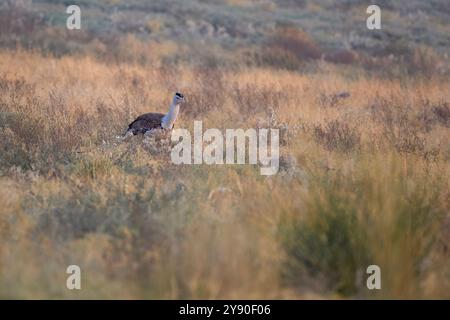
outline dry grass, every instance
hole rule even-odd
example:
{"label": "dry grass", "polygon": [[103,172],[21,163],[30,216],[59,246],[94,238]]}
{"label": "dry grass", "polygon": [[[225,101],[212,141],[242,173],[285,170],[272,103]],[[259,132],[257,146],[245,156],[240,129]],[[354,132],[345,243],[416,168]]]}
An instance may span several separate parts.
{"label": "dry grass", "polygon": [[[129,63],[105,64],[87,56],[54,58],[22,51],[4,52],[0,52],[0,240],[0,296],[6,298],[277,298],[331,297],[448,298],[450,278],[448,245],[450,149],[448,118],[449,82],[435,75],[424,79],[384,79],[372,77],[357,69],[350,70],[319,62],[316,73],[307,74],[250,67],[239,71],[213,69],[201,70],[185,66],[146,65]],[[287,137],[281,151],[284,157],[297,160],[275,177],[261,177],[258,168],[250,166],[174,166],[166,156],[150,154],[139,137],[119,145],[115,139],[135,116],[148,111],[164,112],[175,89],[184,92],[188,100],[176,125],[192,130],[193,120],[203,120],[205,127],[230,128],[250,128],[274,120],[285,128]],[[368,264],[379,264],[382,270],[383,291],[374,294],[365,289],[364,271]],[[82,290],[75,292],[65,289],[65,269],[70,263],[82,267]],[[323,98],[337,95],[347,91],[351,95],[331,107],[324,105]]]}

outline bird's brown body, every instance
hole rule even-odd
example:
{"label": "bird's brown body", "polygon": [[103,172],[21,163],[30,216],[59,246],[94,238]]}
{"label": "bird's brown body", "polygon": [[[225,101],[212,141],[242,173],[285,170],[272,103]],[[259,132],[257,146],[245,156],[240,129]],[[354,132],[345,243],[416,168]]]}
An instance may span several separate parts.
{"label": "bird's brown body", "polygon": [[144,134],[148,131],[150,131],[154,129],[158,129],[162,128],[162,119],[164,116],[164,114],[158,113],[147,113],[142,115],[137,118],[131,123],[129,124],[128,131],[128,132],[132,131],[133,135],[141,134],[140,133]]}

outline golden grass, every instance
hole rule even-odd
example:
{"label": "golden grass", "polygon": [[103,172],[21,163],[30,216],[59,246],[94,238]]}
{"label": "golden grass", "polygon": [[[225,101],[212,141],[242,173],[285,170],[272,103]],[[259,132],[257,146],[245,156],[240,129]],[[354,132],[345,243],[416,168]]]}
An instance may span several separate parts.
{"label": "golden grass", "polygon": [[[306,74],[262,68],[245,68],[241,70],[202,70],[187,66],[105,64],[87,56],[55,58],[22,51],[2,51],[0,55],[0,173],[0,296],[6,298],[301,298],[309,297],[336,298],[360,297],[365,298],[448,298],[450,280],[448,231],[449,209],[450,131],[444,110],[450,101],[449,82],[437,76],[425,79],[384,79],[370,76],[361,70],[318,62],[315,72]],[[165,112],[170,98],[177,89],[188,97],[176,126],[192,130],[193,120],[203,120],[205,127],[230,128],[249,128],[267,120],[273,110],[279,119],[272,126],[287,125],[287,142],[281,149],[282,157],[295,157],[297,165],[282,165],[278,176],[260,177],[258,168],[250,166],[174,166],[167,158],[150,153],[138,137],[119,145],[115,139],[138,114],[151,111]],[[379,264],[382,271],[382,291],[376,294],[366,289],[364,273],[367,264]],[[70,291],[65,288],[65,270],[70,263],[82,268],[82,291]],[[349,128],[358,136],[358,144],[348,144],[347,132],[328,125],[334,121]],[[349,91],[350,97],[335,100],[333,96]]]}

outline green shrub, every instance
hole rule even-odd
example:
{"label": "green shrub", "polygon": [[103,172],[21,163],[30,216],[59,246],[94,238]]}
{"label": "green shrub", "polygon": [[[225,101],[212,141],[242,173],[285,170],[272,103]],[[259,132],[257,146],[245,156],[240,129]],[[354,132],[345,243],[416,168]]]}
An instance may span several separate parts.
{"label": "green shrub", "polygon": [[386,297],[406,297],[420,294],[420,281],[427,270],[422,267],[434,239],[434,235],[444,211],[437,206],[439,194],[439,180],[433,181],[429,178],[415,176],[408,178],[403,175],[397,159],[392,157],[385,159],[379,157],[374,160],[362,160],[353,172],[324,176],[316,176],[311,185],[311,193],[306,199],[305,212],[287,215],[280,228],[281,239],[288,256],[284,275],[288,282],[300,286],[311,277],[325,280],[327,290],[347,296],[367,296],[369,292],[366,287],[364,275],[368,266],[372,264],[380,266],[382,274],[382,295]]}

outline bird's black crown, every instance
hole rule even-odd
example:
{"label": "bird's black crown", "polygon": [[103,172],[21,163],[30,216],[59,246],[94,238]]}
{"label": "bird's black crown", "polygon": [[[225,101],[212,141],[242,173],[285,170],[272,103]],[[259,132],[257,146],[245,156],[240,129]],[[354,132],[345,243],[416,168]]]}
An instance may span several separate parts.
{"label": "bird's black crown", "polygon": [[183,99],[184,97],[184,95],[178,92],[177,91],[176,96]]}

